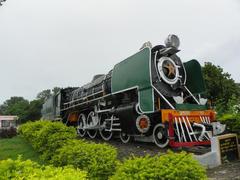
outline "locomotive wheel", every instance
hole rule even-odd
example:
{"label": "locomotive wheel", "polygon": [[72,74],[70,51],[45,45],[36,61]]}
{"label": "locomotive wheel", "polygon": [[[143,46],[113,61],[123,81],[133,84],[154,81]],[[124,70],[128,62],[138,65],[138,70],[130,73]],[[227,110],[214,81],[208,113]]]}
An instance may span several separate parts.
{"label": "locomotive wheel", "polygon": [[105,126],[105,127],[100,129],[99,132],[99,133],[103,140],[104,139],[106,141],[108,141],[112,138],[113,134],[113,132],[111,131],[106,131],[106,123],[105,119],[109,118],[108,117],[108,115],[102,115],[100,118],[100,126]]}
{"label": "locomotive wheel", "polygon": [[161,148],[165,148],[169,143],[169,140],[167,130],[166,130],[164,125],[163,124],[159,124],[155,126],[153,132],[153,138],[154,142],[157,146]]}
{"label": "locomotive wheel", "polygon": [[[87,121],[87,126],[93,126],[97,124],[97,122],[95,118],[97,117],[95,116],[93,111],[91,111],[88,116]],[[93,139],[97,136],[97,130],[95,129],[89,129],[91,130],[87,130],[87,133],[90,138]]]}
{"label": "locomotive wheel", "polygon": [[86,123],[86,116],[84,114],[80,114],[77,122],[77,133],[80,137],[84,137],[86,133],[86,131],[82,129]]}
{"label": "locomotive wheel", "polygon": [[128,143],[134,139],[129,135],[123,132],[120,132],[120,138],[122,142],[126,144],[127,143]]}

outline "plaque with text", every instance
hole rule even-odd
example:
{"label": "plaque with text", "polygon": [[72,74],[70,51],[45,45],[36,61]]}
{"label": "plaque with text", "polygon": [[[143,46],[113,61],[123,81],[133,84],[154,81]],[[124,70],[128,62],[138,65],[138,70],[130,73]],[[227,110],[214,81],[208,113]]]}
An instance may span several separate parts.
{"label": "plaque with text", "polygon": [[219,137],[219,147],[221,159],[221,162],[224,163],[232,161],[237,160],[239,159],[239,155],[238,142],[237,135],[233,134],[228,134]]}

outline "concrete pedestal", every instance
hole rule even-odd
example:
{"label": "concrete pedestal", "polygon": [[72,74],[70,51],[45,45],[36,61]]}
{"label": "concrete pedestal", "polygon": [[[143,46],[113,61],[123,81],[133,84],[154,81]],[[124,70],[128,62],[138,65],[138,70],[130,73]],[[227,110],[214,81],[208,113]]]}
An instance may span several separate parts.
{"label": "concrete pedestal", "polygon": [[222,164],[224,162],[222,162],[223,157],[222,157],[224,152],[230,151],[234,148],[237,148],[238,158],[239,160],[240,154],[240,149],[238,143],[239,142],[236,142],[236,146],[235,146],[230,143],[222,145],[220,140],[226,140],[226,141],[230,138],[236,138],[237,141],[237,138],[236,134],[225,134],[227,135],[216,136],[211,138],[211,152],[206,153],[202,155],[195,155],[194,157],[204,166],[208,168],[213,168],[218,166]]}

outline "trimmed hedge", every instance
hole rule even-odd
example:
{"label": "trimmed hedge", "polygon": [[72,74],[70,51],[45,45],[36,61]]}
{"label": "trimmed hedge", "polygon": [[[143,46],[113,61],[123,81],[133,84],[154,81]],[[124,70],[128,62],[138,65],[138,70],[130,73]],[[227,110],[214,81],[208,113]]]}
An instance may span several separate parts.
{"label": "trimmed hedge", "polygon": [[47,125],[53,123],[49,121],[36,121],[34,122],[28,122],[19,126],[18,130],[18,134],[19,132],[25,139],[31,143],[35,143],[34,142],[37,138],[38,137],[38,133],[41,129]]}
{"label": "trimmed hedge", "polygon": [[59,122],[57,124],[56,122],[46,126],[39,131],[37,141],[34,142],[33,145],[34,148],[38,149],[39,152],[42,153],[42,156],[44,160],[50,160],[53,155],[55,154],[56,150],[60,148],[66,144],[69,140],[76,138],[76,130],[72,127],[68,127],[63,124]]}
{"label": "trimmed hedge", "polygon": [[[184,152],[180,153],[175,153],[169,152],[165,155],[150,157],[151,156],[141,157],[134,157],[124,161],[122,164],[117,161],[117,152],[115,148],[106,144],[98,144],[76,139],[76,133],[74,128],[70,128],[59,122],[38,121],[24,124],[19,129],[19,133],[31,143],[36,150],[42,154],[43,159],[56,166],[62,166],[71,165],[74,167],[87,171],[90,179],[107,179],[111,176],[111,180],[134,179],[138,180],[153,179],[206,179],[206,171],[197,161],[192,158],[192,155]],[[58,170],[63,172],[63,169]],[[61,179],[60,174],[59,177]]]}
{"label": "trimmed hedge", "polygon": [[70,166],[62,167],[58,167],[58,168],[51,166],[41,166],[38,164],[34,162],[29,160],[25,161],[22,161],[20,157],[16,160],[8,159],[9,160],[4,160],[0,161],[0,180],[12,179],[21,180],[25,179],[28,180],[41,179],[60,180],[58,179],[65,180],[74,180],[76,179],[83,180],[87,179],[87,173],[78,169],[74,169],[74,168]]}
{"label": "trimmed hedge", "polygon": [[23,125],[19,127],[19,133],[32,144],[33,148],[37,151],[42,154],[41,158],[44,160],[50,160],[53,155],[54,155],[56,150],[62,147],[68,141],[76,138],[76,132],[74,128],[72,127],[68,127],[63,124],[59,122],[42,121],[38,121],[36,122],[30,122]]}
{"label": "trimmed hedge", "polygon": [[132,180],[139,180],[152,179],[152,180],[159,179],[178,180],[186,179],[184,180],[198,179],[200,180],[207,179],[206,170],[193,158],[191,154],[188,154],[184,152],[178,153],[168,152],[167,154],[159,156],[149,157],[151,156],[141,157],[134,157],[124,161],[123,163],[119,165],[117,169],[115,174],[111,178],[111,180],[123,180],[127,179]]}
{"label": "trimmed hedge", "polygon": [[91,179],[106,179],[115,172],[115,169],[117,161],[116,162],[117,157],[117,153],[116,149],[109,145],[105,144],[99,144],[77,140],[70,140],[66,145],[59,149],[57,151],[53,157],[51,161],[54,165],[59,166],[72,165],[81,169],[88,171]]}
{"label": "trimmed hedge", "polygon": [[41,158],[56,166],[72,165],[81,169],[88,171],[90,177],[100,179],[106,179],[114,173],[116,165],[117,157],[117,153],[116,149],[109,145],[105,144],[98,144],[91,142],[87,142],[83,140],[76,140],[76,130],[72,127],[68,127],[63,124],[59,122],[41,121],[36,122],[30,122],[23,125],[19,127],[19,133],[32,144],[33,148],[41,154]]}

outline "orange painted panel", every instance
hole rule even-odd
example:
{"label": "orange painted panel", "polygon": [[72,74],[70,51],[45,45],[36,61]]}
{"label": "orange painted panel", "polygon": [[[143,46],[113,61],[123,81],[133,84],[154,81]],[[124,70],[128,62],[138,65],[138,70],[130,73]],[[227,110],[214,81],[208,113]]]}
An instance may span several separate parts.
{"label": "orange painted panel", "polygon": [[69,122],[76,122],[78,120],[78,116],[79,116],[78,112],[73,112],[69,114],[68,119]]}
{"label": "orange painted panel", "polygon": [[195,111],[180,111],[169,109],[165,109],[167,110],[161,110],[162,118],[161,116],[162,120],[162,123],[170,121],[169,120],[169,114],[172,114],[172,116],[177,117],[181,117],[181,116],[185,117],[187,116],[190,122],[194,123],[194,122],[198,123],[202,123],[201,122],[200,116],[210,117],[210,120],[211,122],[215,120],[215,111],[211,110]]}

